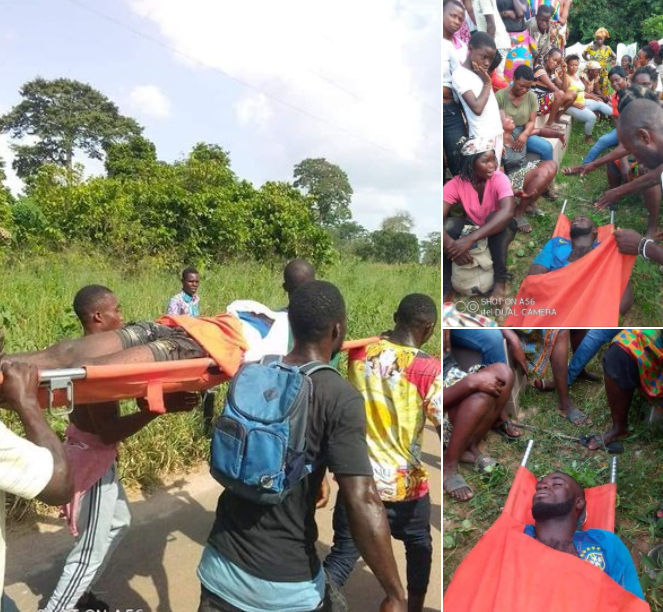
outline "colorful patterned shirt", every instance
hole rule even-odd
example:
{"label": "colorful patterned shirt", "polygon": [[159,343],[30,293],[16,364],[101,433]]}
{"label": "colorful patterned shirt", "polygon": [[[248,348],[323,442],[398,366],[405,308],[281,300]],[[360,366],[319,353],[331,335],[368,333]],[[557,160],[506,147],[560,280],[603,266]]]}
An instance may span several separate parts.
{"label": "colorful patterned shirt", "polygon": [[658,329],[628,329],[618,332],[613,341],[634,358],[637,363],[640,377],[641,389],[651,399],[660,399],[663,395],[663,332]]}
{"label": "colorful patterned shirt", "polygon": [[166,314],[175,315],[180,315],[199,316],[200,314],[199,305],[200,299],[198,295],[191,296],[183,291],[171,298],[168,305]]}
{"label": "colorful patterned shirt", "polygon": [[424,425],[426,417],[438,427],[442,421],[442,382],[440,361],[416,348],[399,345],[385,339],[348,352],[348,379],[364,397],[365,405],[368,448],[377,488],[382,500],[391,502],[421,498],[429,492],[428,475],[421,458]]}

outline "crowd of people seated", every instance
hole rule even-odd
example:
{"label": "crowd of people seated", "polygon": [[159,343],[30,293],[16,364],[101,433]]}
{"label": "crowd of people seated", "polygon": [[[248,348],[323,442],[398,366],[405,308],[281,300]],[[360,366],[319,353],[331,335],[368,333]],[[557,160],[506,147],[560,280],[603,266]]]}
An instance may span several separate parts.
{"label": "crowd of people seated", "polygon": [[[456,292],[467,295],[488,295],[498,302],[504,298],[510,274],[506,265],[509,246],[518,232],[530,233],[540,212],[536,201],[542,196],[555,200],[560,195],[554,179],[559,170],[567,175],[583,175],[605,165],[608,190],[594,203],[597,212],[617,202],[628,193],[642,192],[649,221],[637,254],[648,260],[657,257],[658,212],[661,200],[661,166],[663,159],[657,146],[663,127],[658,114],[661,109],[663,50],[655,40],[641,47],[635,57],[618,57],[609,44],[610,32],[602,26],[596,30],[593,41],[579,54],[565,54],[570,1],[537,4],[514,0],[495,2],[443,1],[443,137],[445,180],[443,195],[443,257],[445,302]],[[581,166],[558,168],[555,140],[566,146],[567,128],[565,114],[582,123],[588,150]],[[651,135],[646,145],[639,139],[630,137],[633,114],[625,112],[635,102],[648,121],[640,127]],[[468,283],[458,279],[473,269],[484,279],[467,291]],[[600,122],[615,126],[595,141],[593,134]],[[488,250],[492,258],[492,271],[486,273],[484,260],[474,256]],[[617,236],[617,244],[622,253],[635,254],[625,238]],[[628,306],[630,290],[622,302],[622,311]]]}

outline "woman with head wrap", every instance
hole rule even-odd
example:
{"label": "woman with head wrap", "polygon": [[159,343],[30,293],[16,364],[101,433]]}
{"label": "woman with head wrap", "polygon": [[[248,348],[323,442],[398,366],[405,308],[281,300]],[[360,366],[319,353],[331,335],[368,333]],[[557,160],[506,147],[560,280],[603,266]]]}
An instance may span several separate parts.
{"label": "woman with head wrap", "polygon": [[599,63],[600,67],[599,78],[599,91],[602,96],[609,96],[611,92],[608,77],[608,73],[611,67],[611,62],[617,59],[616,55],[610,46],[604,44],[606,39],[610,36],[606,28],[601,27],[597,29],[594,35],[594,42],[587,46],[583,54],[583,58],[587,61],[593,60]]}
{"label": "woman with head wrap", "polygon": [[[462,142],[459,147],[460,174],[444,185],[443,196],[443,249],[444,253],[443,264],[445,297],[451,297],[451,262],[463,265],[473,262],[469,251],[478,240],[486,237],[493,262],[494,278],[493,297],[500,299],[505,296],[507,275],[506,262],[507,250],[516,233],[516,223],[514,219],[514,194],[508,177],[499,170],[492,139],[477,137]],[[457,205],[462,206],[462,215],[450,216],[451,209]]]}

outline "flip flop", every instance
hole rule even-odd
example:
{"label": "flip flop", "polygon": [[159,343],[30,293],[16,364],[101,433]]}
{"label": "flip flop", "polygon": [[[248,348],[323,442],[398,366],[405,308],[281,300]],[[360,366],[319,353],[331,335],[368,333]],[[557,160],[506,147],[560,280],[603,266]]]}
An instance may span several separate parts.
{"label": "flip flop", "polygon": [[504,437],[507,442],[514,442],[518,440],[522,437],[522,433],[519,435],[514,435],[508,432],[508,428],[511,427],[518,428],[512,424],[510,420],[504,420],[497,425],[492,428],[492,431]]}
{"label": "flip flop", "polygon": [[[605,445],[603,441],[603,437],[599,434],[586,434],[588,435],[583,435],[578,438],[579,443],[590,450],[604,450],[611,454],[623,454],[624,448],[621,442],[615,440]],[[595,449],[589,449],[589,444],[592,440],[596,440],[600,442],[602,447]]]}
{"label": "flip flop", "polygon": [[[567,411],[564,416],[568,421],[574,425],[578,426],[585,425],[592,425],[591,419],[576,407],[573,407],[571,411]],[[582,418],[583,422],[575,422],[581,420]]]}
{"label": "flip flop", "polygon": [[[444,491],[448,493],[454,500],[461,502],[469,501],[473,496],[473,492],[463,477],[458,472],[444,481],[443,484]],[[471,495],[466,499],[460,499],[454,495],[454,493],[462,489],[467,489]]]}
{"label": "flip flop", "polygon": [[499,464],[494,458],[480,453],[474,461],[465,461],[461,460],[460,462],[470,465],[473,465],[476,470],[481,473],[488,473]]}

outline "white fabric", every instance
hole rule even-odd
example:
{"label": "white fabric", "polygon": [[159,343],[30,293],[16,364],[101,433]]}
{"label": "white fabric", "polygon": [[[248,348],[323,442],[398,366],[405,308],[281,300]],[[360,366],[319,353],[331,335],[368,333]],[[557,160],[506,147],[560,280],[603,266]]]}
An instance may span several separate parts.
{"label": "white fabric", "polygon": [[451,76],[456,69],[465,61],[467,54],[467,46],[463,44],[462,48],[456,49],[452,42],[443,38],[442,41],[442,62],[443,86],[451,88]]}
{"label": "white fabric", "polygon": [[623,43],[618,43],[616,51],[617,61],[616,65],[621,66],[621,60],[624,55],[629,55],[632,59],[636,57],[637,51],[637,43],[631,43],[627,45]]}
{"label": "white fabric", "polygon": [[483,89],[483,83],[477,74],[460,65],[452,74],[452,85],[462,104],[468,123],[469,137],[480,136],[486,138],[492,138],[503,133],[498,104],[491,87],[487,102],[481,114],[475,115],[462,97],[467,91],[472,91],[477,98]]}
{"label": "white fabric", "polygon": [[487,32],[487,25],[485,15],[491,15],[495,21],[495,44],[498,49],[510,49],[511,45],[511,39],[507,32],[501,17],[497,8],[496,0],[472,0],[472,5],[476,20],[477,30]]}
{"label": "white fabric", "polygon": [[267,355],[287,355],[290,332],[287,312],[283,311],[277,312],[256,301],[248,300],[237,300],[228,305],[227,312],[239,318],[239,313],[244,312],[263,315],[274,321],[267,335],[263,338],[257,329],[250,324],[240,319],[243,333],[249,348],[244,355],[243,362],[258,361]]}
{"label": "white fabric", "polygon": [[41,493],[52,477],[54,465],[53,456],[48,449],[38,446],[14,433],[0,422],[0,597],[4,587],[5,561],[5,491],[26,499],[32,499]]}

